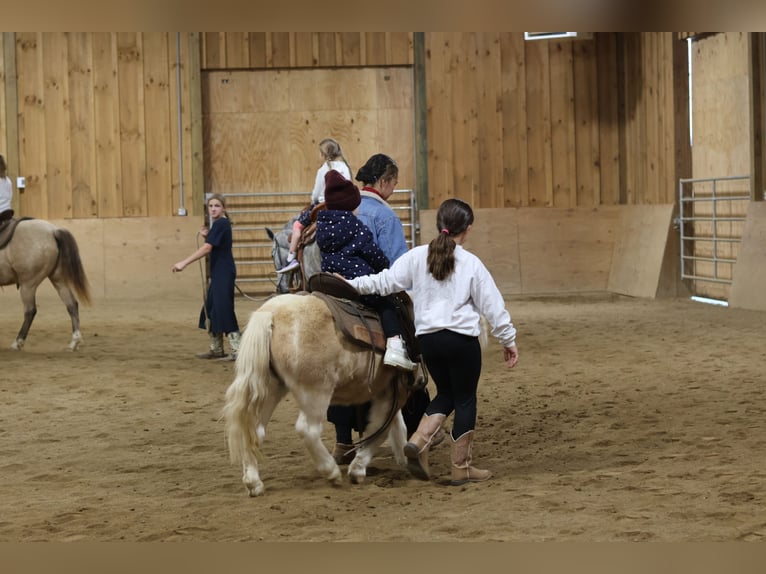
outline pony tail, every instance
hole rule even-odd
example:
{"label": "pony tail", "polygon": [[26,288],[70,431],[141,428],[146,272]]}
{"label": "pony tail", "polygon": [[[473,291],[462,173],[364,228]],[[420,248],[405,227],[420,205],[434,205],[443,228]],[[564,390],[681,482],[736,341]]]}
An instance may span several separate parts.
{"label": "pony tail", "polygon": [[427,259],[428,270],[436,280],[441,281],[445,279],[451,274],[455,267],[455,258],[454,254],[456,246],[454,239],[447,233],[440,232],[429,244]]}

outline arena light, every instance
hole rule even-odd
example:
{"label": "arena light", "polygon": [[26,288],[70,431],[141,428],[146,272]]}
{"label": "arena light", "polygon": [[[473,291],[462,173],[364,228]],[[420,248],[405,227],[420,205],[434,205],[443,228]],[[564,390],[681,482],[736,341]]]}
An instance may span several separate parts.
{"label": "arena light", "polygon": [[592,33],[574,32],[525,32],[524,35],[525,40],[529,41],[536,40],[569,39],[588,39],[592,38]]}
{"label": "arena light", "polygon": [[696,296],[691,296],[691,300],[698,302],[715,305],[727,307],[729,305],[727,301],[708,298]]}

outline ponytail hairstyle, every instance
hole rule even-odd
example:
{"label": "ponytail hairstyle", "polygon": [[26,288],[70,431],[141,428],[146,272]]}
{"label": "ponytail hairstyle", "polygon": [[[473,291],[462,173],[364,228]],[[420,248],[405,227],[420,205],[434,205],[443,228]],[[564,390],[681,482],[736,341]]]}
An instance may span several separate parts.
{"label": "ponytail hairstyle", "polygon": [[225,197],[219,193],[212,193],[208,198],[206,202],[206,207],[209,201],[214,199],[220,201],[223,207],[223,215],[231,222],[229,215],[227,210]]}
{"label": "ponytail hairstyle", "polygon": [[335,140],[331,138],[326,138],[320,141],[319,146],[320,152],[325,159],[326,162],[329,169],[333,169],[329,162],[339,160],[344,162],[348,168],[350,174],[351,172],[351,168],[343,154],[340,144]]}
{"label": "ponytail hairstyle", "polygon": [[374,154],[367,161],[358,171],[355,178],[366,186],[372,186],[381,180],[386,180],[397,177],[399,172],[398,166],[392,158],[384,154]]}
{"label": "ponytail hairstyle", "polygon": [[3,155],[0,155],[0,177],[6,177],[7,173],[7,164],[5,159]]}
{"label": "ponytail hairstyle", "polygon": [[427,261],[429,271],[436,280],[441,281],[447,278],[454,271],[455,265],[454,252],[457,244],[453,238],[464,232],[474,221],[474,214],[469,204],[459,199],[453,198],[444,201],[438,209],[436,220],[438,235],[429,243]]}

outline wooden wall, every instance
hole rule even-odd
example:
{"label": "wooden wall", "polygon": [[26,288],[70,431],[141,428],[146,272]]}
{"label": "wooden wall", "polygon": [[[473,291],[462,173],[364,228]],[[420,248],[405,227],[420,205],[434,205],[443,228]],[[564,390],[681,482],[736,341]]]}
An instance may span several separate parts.
{"label": "wooden wall", "polygon": [[[17,199],[20,214],[44,218],[97,218],[163,216],[172,215],[179,206],[181,182],[179,162],[183,162],[184,204],[191,215],[200,208],[193,200],[193,186],[198,185],[198,197],[202,198],[202,182],[192,181],[193,123],[190,111],[194,103],[195,75],[199,76],[198,35],[183,33],[180,44],[181,86],[177,82],[176,33],[105,33],[25,32],[4,34],[3,63],[13,62],[15,67],[14,90],[5,90],[4,110],[16,109],[18,114],[1,116],[3,135],[19,132],[17,138],[6,138],[4,152],[18,160],[18,171],[9,175],[26,177],[26,189]],[[182,98],[182,150],[179,155],[178,130],[178,92]],[[6,88],[11,78],[3,77]]]}
{"label": "wooden wall", "polygon": [[202,65],[205,70],[322,67],[413,65],[413,34],[405,32],[208,32],[202,35]]}

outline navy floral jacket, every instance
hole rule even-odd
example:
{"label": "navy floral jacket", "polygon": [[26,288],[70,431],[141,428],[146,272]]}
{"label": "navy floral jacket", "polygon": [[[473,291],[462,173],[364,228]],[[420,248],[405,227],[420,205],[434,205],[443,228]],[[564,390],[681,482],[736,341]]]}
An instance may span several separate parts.
{"label": "navy floral jacket", "polygon": [[339,274],[348,279],[376,273],[389,267],[389,260],[380,248],[375,243],[371,232],[351,211],[337,210],[325,210],[318,213],[316,231],[316,241],[320,250],[322,262],[321,267],[322,271]]}

